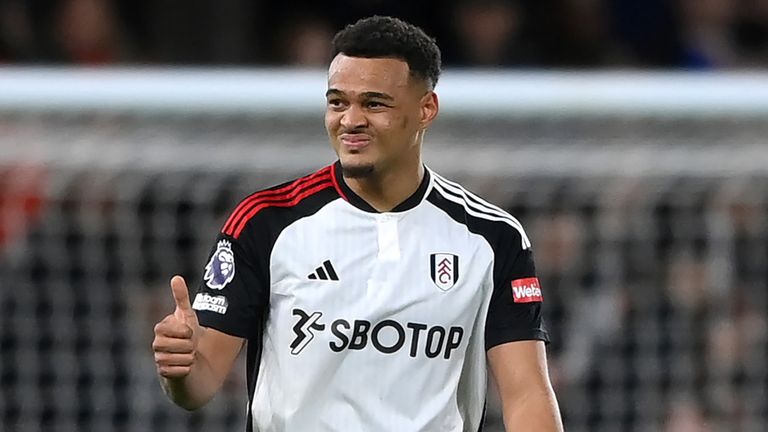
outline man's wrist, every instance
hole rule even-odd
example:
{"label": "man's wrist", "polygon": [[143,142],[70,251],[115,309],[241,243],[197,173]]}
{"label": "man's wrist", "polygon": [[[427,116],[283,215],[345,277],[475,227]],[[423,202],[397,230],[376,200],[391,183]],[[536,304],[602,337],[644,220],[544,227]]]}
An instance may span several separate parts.
{"label": "man's wrist", "polygon": [[187,382],[189,375],[182,377],[178,377],[172,378],[160,376],[160,381],[164,392],[174,403],[187,410],[193,410],[199,407],[199,406],[193,399],[190,394]]}

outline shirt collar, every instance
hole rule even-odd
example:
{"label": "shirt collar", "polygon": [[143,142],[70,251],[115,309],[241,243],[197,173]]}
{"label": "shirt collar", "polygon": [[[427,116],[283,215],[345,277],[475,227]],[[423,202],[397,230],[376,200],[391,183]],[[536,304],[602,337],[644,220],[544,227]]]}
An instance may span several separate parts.
{"label": "shirt collar", "polygon": [[[343,177],[340,161],[336,161],[333,166],[334,181],[341,196],[352,205],[363,211],[374,213],[380,213],[374,208],[351,189],[346,183]],[[425,167],[423,178],[418,188],[411,196],[393,208],[390,212],[403,212],[412,209],[422,202],[426,195],[430,184],[430,171]]]}

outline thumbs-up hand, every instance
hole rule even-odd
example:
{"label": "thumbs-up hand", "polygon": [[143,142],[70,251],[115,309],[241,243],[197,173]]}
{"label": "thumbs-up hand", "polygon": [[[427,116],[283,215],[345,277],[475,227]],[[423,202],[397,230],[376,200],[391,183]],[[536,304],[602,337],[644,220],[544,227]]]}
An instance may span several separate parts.
{"label": "thumbs-up hand", "polygon": [[187,376],[191,371],[195,361],[198,342],[202,329],[199,325],[196,314],[191,305],[187,286],[182,276],[174,276],[170,282],[172,294],[175,302],[175,310],[154,326],[154,339],[152,344],[156,366],[160,376],[167,378],[182,378]]}

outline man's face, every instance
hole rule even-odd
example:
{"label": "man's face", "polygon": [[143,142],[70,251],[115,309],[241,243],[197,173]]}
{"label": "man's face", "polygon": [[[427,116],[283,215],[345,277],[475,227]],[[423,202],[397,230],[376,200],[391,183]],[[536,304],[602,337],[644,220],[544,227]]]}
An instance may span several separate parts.
{"label": "man's face", "polygon": [[401,60],[386,58],[365,58],[351,57],[339,54],[332,62],[329,68],[327,99],[325,122],[331,143],[340,160],[345,177],[364,177],[381,172],[408,161],[419,160],[420,145],[419,134],[437,114],[437,98],[422,81],[411,77],[407,63]]}

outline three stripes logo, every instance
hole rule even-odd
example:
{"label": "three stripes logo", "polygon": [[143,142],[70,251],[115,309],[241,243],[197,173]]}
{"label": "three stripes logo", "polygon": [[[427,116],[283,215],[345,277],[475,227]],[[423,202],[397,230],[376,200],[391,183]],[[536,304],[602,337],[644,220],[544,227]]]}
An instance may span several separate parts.
{"label": "three stripes logo", "polygon": [[458,255],[443,253],[430,254],[430,272],[432,280],[439,289],[446,291],[454,286],[459,277],[458,267],[459,261]]}
{"label": "three stripes logo", "polygon": [[316,268],[314,272],[309,274],[307,277],[312,280],[321,280],[338,281],[339,279],[337,274],[330,261],[331,260],[325,260],[320,267]]}

